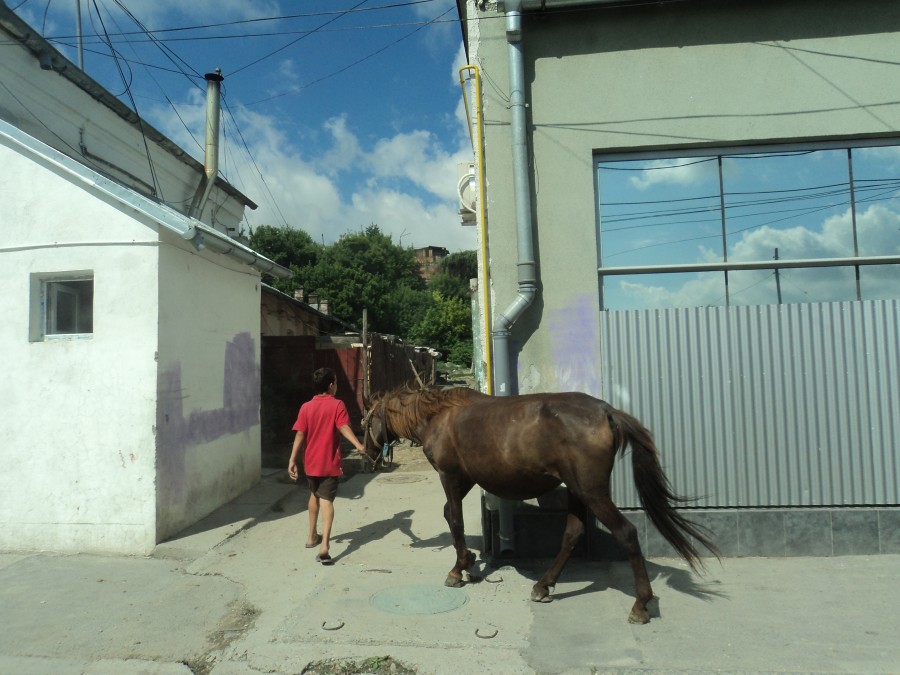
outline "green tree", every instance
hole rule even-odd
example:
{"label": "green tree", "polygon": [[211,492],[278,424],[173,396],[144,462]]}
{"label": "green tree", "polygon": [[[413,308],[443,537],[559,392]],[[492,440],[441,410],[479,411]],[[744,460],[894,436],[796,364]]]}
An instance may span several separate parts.
{"label": "green tree", "polygon": [[291,269],[294,273],[294,279],[276,279],[268,275],[263,275],[263,281],[293,297],[294,290],[299,287],[304,287],[312,269],[316,267],[323,251],[323,247],[315,242],[305,231],[285,226],[279,227],[268,225],[262,225],[251,231],[250,240],[251,248],[282,266]]}
{"label": "green tree", "polygon": [[455,297],[467,300],[470,296],[470,279],[477,277],[477,257],[475,251],[463,251],[449,255],[440,261],[437,274],[428,282],[429,291],[440,293],[445,298]]}
{"label": "green tree", "polygon": [[459,365],[471,365],[473,348],[472,338],[471,308],[468,301],[457,297],[446,298],[439,293],[433,293],[434,304],[427,309],[422,319],[412,332],[412,340],[418,344],[430,346],[447,352],[449,361]]}
{"label": "green tree", "polygon": [[396,299],[399,289],[424,290],[424,283],[418,275],[418,268],[413,251],[394,244],[390,236],[383,233],[374,223],[361,232],[342,235],[336,243],[324,249],[316,266],[310,271],[309,288],[317,291],[321,297],[328,300],[331,313],[345,321],[358,324],[364,308],[368,309],[369,328],[374,331],[405,336],[401,331],[401,323],[392,306],[392,297]]}
{"label": "green tree", "polygon": [[476,250],[469,250],[450,254],[440,261],[439,269],[441,273],[449,275],[468,282],[467,280],[478,277],[477,256]]}
{"label": "green tree", "polygon": [[388,300],[388,313],[392,317],[396,330],[395,334],[406,340],[412,340],[413,330],[423,318],[428,309],[434,304],[433,294],[427,290],[408,286],[398,286],[391,291]]}

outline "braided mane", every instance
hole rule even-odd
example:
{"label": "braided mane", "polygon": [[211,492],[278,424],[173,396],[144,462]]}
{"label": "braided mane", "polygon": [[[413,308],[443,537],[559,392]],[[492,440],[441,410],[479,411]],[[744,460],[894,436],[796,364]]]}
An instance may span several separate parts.
{"label": "braided mane", "polygon": [[407,386],[403,386],[382,394],[376,399],[383,407],[388,426],[396,435],[410,440],[418,444],[422,443],[418,431],[423,428],[432,417],[449,407],[459,407],[470,403],[475,390],[462,387],[443,389],[434,389],[430,388],[422,390],[413,389]]}

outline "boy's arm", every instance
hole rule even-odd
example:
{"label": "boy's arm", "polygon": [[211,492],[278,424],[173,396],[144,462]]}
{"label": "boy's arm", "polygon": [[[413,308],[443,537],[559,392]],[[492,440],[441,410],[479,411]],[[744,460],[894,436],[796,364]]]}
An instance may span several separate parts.
{"label": "boy's arm", "polygon": [[359,453],[364,453],[365,449],[351,429],[349,425],[343,425],[338,429],[342,436],[352,443]]}
{"label": "boy's arm", "polygon": [[299,472],[297,462],[299,454],[304,438],[304,434],[297,430],[292,448],[288,469],[291,479],[295,480],[299,477]]}

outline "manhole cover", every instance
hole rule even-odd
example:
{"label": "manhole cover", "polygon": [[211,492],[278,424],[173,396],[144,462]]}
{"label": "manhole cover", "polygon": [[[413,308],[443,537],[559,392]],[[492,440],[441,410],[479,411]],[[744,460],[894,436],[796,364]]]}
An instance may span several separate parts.
{"label": "manhole cover", "polygon": [[382,482],[397,483],[408,483],[419,482],[425,480],[425,476],[412,474],[399,474],[395,475],[383,475],[378,479]]}
{"label": "manhole cover", "polygon": [[371,604],[378,609],[388,613],[406,615],[426,615],[443,613],[455,610],[462,606],[469,600],[464,590],[435,585],[424,584],[422,585],[412,585],[382,590],[372,596],[370,600]]}

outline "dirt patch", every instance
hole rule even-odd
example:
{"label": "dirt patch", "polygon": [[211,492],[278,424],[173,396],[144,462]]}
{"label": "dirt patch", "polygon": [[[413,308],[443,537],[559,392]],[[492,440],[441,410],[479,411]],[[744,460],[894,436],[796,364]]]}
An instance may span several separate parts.
{"label": "dirt patch", "polygon": [[373,657],[357,661],[349,659],[328,659],[311,663],[302,671],[302,675],[352,675],[367,674],[384,675],[388,674],[401,675],[416,675],[417,671],[389,656]]}

